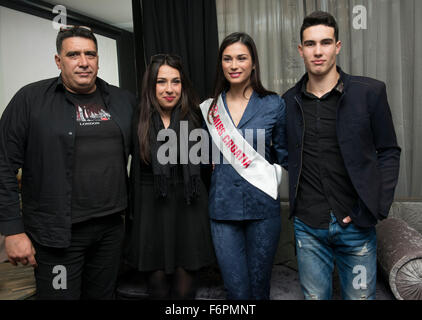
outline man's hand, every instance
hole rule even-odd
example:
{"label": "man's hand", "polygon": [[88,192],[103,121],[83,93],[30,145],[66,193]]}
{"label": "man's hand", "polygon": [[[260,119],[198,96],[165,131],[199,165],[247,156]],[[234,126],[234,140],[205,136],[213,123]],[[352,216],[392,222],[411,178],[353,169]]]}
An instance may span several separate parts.
{"label": "man's hand", "polygon": [[5,247],[8,258],[11,263],[16,266],[18,262],[23,263],[21,264],[26,265],[29,263],[32,267],[37,267],[37,264],[34,256],[35,256],[36,252],[33,246],[31,241],[25,233],[21,233],[19,234],[11,235],[5,237]]}
{"label": "man's hand", "polygon": [[343,223],[348,224],[353,220],[349,217],[351,216],[347,216],[347,217],[343,219]]}

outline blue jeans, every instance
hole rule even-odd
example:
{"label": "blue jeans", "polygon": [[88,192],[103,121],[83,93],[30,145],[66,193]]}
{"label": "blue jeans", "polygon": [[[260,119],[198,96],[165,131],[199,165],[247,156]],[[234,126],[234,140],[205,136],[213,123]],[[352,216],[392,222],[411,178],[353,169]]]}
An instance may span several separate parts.
{"label": "blue jeans", "polygon": [[275,217],[261,220],[227,221],[215,220],[211,219],[211,231],[216,255],[225,287],[227,291],[227,299],[232,300],[268,300],[270,296],[270,283],[273,263],[279,240],[281,227],[281,219],[279,215]]}
{"label": "blue jeans", "polygon": [[327,300],[332,299],[332,276],[334,268],[334,262],[336,263],[340,279],[342,298],[348,300],[374,300],[376,296],[376,272],[377,268],[376,251],[376,234],[375,227],[367,228],[360,228],[351,223],[345,228],[341,227],[332,213],[329,229],[316,229],[308,226],[296,217],[294,219],[295,234],[299,274],[301,286],[306,299]]}

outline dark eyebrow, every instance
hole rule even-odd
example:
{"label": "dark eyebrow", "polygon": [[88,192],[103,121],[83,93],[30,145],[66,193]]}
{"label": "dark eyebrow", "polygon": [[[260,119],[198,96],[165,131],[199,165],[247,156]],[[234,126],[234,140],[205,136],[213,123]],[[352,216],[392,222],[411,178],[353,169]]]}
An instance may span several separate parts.
{"label": "dark eyebrow", "polygon": [[331,38],[327,38],[320,41],[323,42],[328,43],[332,43],[335,41]]}
{"label": "dark eyebrow", "polygon": [[[242,57],[246,56],[247,58],[248,54],[246,53],[242,53],[244,54],[239,54],[235,56],[239,57],[237,58]],[[232,58],[232,56],[230,55],[225,54],[227,55],[223,55],[223,58]]]}
{"label": "dark eyebrow", "polygon": [[66,54],[66,56],[71,56],[72,55],[79,54],[82,52],[78,51],[68,51]]}
{"label": "dark eyebrow", "polygon": [[304,40],[304,45],[311,44],[315,44],[315,41],[311,40],[306,40],[305,42]]}
{"label": "dark eyebrow", "polygon": [[[81,51],[68,51],[66,54],[66,56],[76,55],[80,55],[81,53]],[[97,53],[97,52],[92,50],[88,51],[86,51],[83,53],[90,55],[95,55],[96,57]]]}
{"label": "dark eyebrow", "polygon": [[[167,82],[168,79],[164,77],[157,77],[157,81],[160,80],[166,80]],[[178,77],[176,77],[174,78],[169,79],[172,81],[175,80],[179,80],[182,78]]]}

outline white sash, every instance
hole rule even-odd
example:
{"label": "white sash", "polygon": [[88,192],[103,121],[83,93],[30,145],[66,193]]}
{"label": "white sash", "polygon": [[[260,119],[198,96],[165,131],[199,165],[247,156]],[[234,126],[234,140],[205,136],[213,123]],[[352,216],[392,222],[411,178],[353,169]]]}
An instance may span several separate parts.
{"label": "white sash", "polygon": [[211,125],[208,120],[208,111],[213,99],[209,99],[203,102],[200,106],[201,110],[209,131],[214,142],[224,157],[233,167],[238,173],[242,177],[250,183],[276,200],[278,196],[278,189],[282,176],[282,170],[280,165],[276,164],[272,165],[251,146],[236,129],[225,109],[221,95],[220,95],[217,102],[214,113],[214,120],[210,115]]}

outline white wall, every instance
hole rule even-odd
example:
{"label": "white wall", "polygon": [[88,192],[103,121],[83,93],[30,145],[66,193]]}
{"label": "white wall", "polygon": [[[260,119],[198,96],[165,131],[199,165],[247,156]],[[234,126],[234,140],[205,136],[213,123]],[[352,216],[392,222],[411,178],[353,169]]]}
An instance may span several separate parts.
{"label": "white wall", "polygon": [[[0,116],[15,93],[23,86],[32,82],[57,76],[60,73],[54,61],[54,56],[56,52],[55,43],[57,32],[54,28],[50,20],[13,10],[0,6]],[[117,45],[115,40],[98,35],[96,35],[98,42],[99,64],[100,68],[97,75],[109,83],[114,85],[119,86],[117,51]]]}

